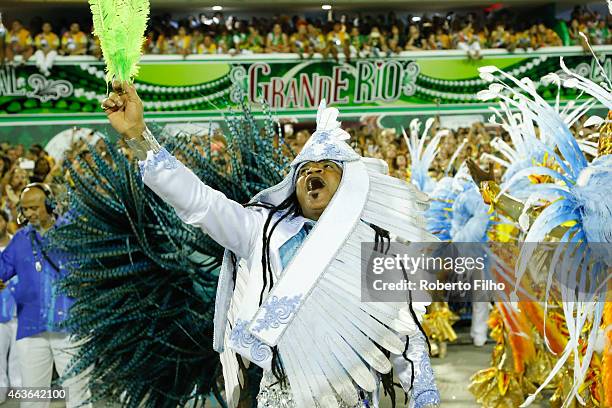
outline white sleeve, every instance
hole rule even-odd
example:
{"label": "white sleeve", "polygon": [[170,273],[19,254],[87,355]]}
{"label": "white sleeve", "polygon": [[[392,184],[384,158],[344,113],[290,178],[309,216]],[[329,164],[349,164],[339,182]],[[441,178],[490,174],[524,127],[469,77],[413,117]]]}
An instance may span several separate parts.
{"label": "white sleeve", "polygon": [[255,211],[245,208],[240,204],[227,198],[224,194],[208,186],[166,150],[162,148],[158,153],[148,152],[146,160],[139,162],[143,182],[160,197],[174,208],[178,216],[186,223],[200,228],[219,244],[233,252],[239,257],[248,259],[256,240],[263,221],[263,214],[259,211]]}

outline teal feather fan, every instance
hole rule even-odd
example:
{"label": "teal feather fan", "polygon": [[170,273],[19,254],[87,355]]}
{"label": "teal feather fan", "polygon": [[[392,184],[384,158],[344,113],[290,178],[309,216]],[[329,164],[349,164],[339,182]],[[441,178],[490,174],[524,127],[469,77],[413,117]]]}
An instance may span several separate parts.
{"label": "teal feather fan", "polygon": [[144,39],[144,35],[150,10],[149,0],[89,0],[94,26],[94,34],[99,38],[107,73],[106,79],[109,83],[114,80],[127,81],[135,77],[138,72],[138,63],[141,56]]}
{"label": "teal feather fan", "polygon": [[[116,144],[106,143],[104,157],[92,147],[90,161],[79,159],[78,165],[68,166],[73,182],[69,192],[68,222],[50,233],[50,243],[53,248],[69,255],[71,261],[66,266],[71,272],[60,284],[60,289],[75,299],[65,326],[81,344],[73,359],[67,378],[87,371],[93,401],[118,402],[123,408],[173,408],[200,404],[212,395],[222,402],[218,380],[221,374],[219,355],[212,348],[214,304],[218,270],[225,250],[201,230],[183,223],[173,209],[143,184],[137,166],[123,155]],[[181,159],[207,184],[237,202],[246,203],[258,192],[282,181],[291,159],[284,154],[285,143],[275,144],[276,128],[269,113],[263,123],[257,122],[248,105],[243,102],[240,109],[226,116],[227,162],[212,154],[209,137],[203,137],[196,148],[189,130],[166,135],[166,140],[160,139],[167,149]],[[250,369],[247,384],[259,385],[260,373]],[[245,399],[254,404],[257,388],[245,392]]]}

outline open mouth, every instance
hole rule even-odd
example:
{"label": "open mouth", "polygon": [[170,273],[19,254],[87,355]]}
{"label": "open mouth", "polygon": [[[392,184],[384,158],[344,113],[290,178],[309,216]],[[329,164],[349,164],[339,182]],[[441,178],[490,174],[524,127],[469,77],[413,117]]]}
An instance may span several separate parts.
{"label": "open mouth", "polygon": [[314,199],[318,197],[320,190],[325,187],[325,183],[323,179],[321,177],[315,176],[311,176],[306,182],[307,191],[310,196]]}

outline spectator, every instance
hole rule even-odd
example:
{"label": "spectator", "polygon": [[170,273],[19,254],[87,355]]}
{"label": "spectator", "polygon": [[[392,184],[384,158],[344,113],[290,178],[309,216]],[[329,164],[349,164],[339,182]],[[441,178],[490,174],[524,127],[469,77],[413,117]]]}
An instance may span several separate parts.
{"label": "spectator", "polygon": [[470,59],[480,59],[481,57],[480,50],[481,52],[481,46],[479,37],[475,35],[471,23],[458,33],[457,38],[457,48],[461,50],[465,51]]}
{"label": "spectator", "polygon": [[[5,156],[1,156],[0,159],[0,181],[4,179],[5,175],[7,174],[10,169],[10,163],[9,159]],[[1,186],[1,181],[0,184]],[[1,190],[0,193],[1,195]]]}
{"label": "spectator", "polygon": [[284,53],[289,52],[289,44],[287,35],[283,31],[281,26],[279,23],[275,23],[272,32],[268,33],[266,40],[266,52],[271,52]]}
{"label": "spectator", "polygon": [[504,25],[502,23],[498,23],[495,28],[491,33],[489,43],[490,48],[506,48],[510,45],[510,41],[509,34],[505,29]]}
{"label": "spectator", "polygon": [[383,53],[386,53],[387,49],[384,37],[382,36],[378,27],[374,26],[371,30],[368,39],[366,46],[365,45],[366,54],[371,56],[378,57]]}
{"label": "spectator", "polygon": [[246,44],[245,49],[252,53],[260,53],[264,51],[265,45],[264,39],[261,35],[258,28],[252,25],[247,28],[249,33],[246,40]]}
{"label": "spectator", "polygon": [[234,53],[240,54],[242,51],[246,46],[247,35],[245,31],[244,25],[239,21],[237,21],[234,27],[234,33],[231,37],[231,42],[233,43]]}
{"label": "spectator", "polygon": [[535,36],[537,43],[537,48],[548,46],[561,46],[562,42],[560,38],[557,33],[552,30],[548,28],[543,24],[539,24],[537,27],[537,31]]}
{"label": "spectator", "polygon": [[32,144],[30,148],[25,154],[25,158],[29,160],[34,161],[38,159],[38,158],[42,156],[43,149],[41,145],[39,144]]}
{"label": "spectator", "polygon": [[322,34],[320,30],[312,24],[310,23],[307,27],[308,36],[310,44],[310,46],[315,53],[319,53],[326,57],[327,55],[327,48],[325,38]]}
{"label": "spectator", "polygon": [[6,156],[9,160],[9,168],[13,168],[12,167],[17,161],[17,160],[20,156],[16,147],[12,146],[6,150]]}
{"label": "spectator", "polygon": [[72,23],[70,26],[70,30],[65,33],[62,37],[61,46],[61,53],[64,55],[82,55],[86,54],[87,50],[87,35],[81,31],[78,23]]}
{"label": "spectator", "polygon": [[311,45],[308,34],[307,29],[307,23],[304,21],[299,21],[297,27],[297,32],[290,37],[291,51],[300,55],[300,58],[303,58],[306,54],[310,59],[314,54],[314,50]]}
{"label": "spectator", "polygon": [[6,58],[9,62],[14,60],[14,57],[18,55],[22,57],[21,63],[23,64],[33,55],[32,38],[29,31],[25,28],[23,26],[20,20],[15,20],[12,25],[12,28],[7,37],[7,44],[5,49],[6,53]]}
{"label": "spectator", "polygon": [[9,180],[5,183],[3,199],[4,199],[4,204],[3,208],[10,213],[9,230],[10,233],[14,233],[18,228],[17,216],[18,216],[17,212],[19,200],[19,196],[27,184],[28,182],[28,178],[27,171],[19,166],[15,166],[7,175]]}
{"label": "spectator", "polygon": [[349,37],[345,30],[345,28],[343,24],[339,22],[335,22],[333,26],[333,30],[328,33],[326,40],[327,40],[328,48],[334,59],[337,61],[339,60],[339,54],[342,53],[344,54],[347,60],[350,60]]}
{"label": "spectator", "polygon": [[206,34],[203,39],[202,43],[199,44],[198,49],[198,54],[216,54],[217,52],[217,46],[213,40],[211,35],[210,34]]}
{"label": "spectator", "polygon": [[16,153],[18,157],[23,157],[25,153],[25,147],[22,143],[18,143],[20,144],[17,144],[15,148],[16,148]]}
{"label": "spectator", "polygon": [[408,27],[408,37],[405,44],[404,49],[409,51],[412,50],[417,50],[422,49],[422,43],[420,31],[417,25],[413,24]]}
{"label": "spectator", "polygon": [[36,49],[34,56],[36,64],[39,69],[45,76],[49,76],[60,45],[60,39],[52,30],[52,26],[48,21],[42,24],[42,32],[36,36],[34,42]]}
{"label": "spectator", "polygon": [[191,36],[187,34],[187,30],[184,26],[180,26],[178,30],[178,34],[173,37],[173,42],[175,50],[175,53],[182,55],[185,57],[191,53]]}
{"label": "spectator", "polygon": [[155,30],[151,29],[147,31],[143,45],[143,53],[148,54],[159,54],[159,50],[157,48],[157,42],[156,44],[157,36]]}
{"label": "spectator", "polygon": [[159,52],[157,53],[161,54],[164,54],[169,53],[172,47],[170,43],[169,36],[166,32],[161,32],[157,38],[156,44],[156,48]]}
{"label": "spectator", "polygon": [[219,34],[216,39],[216,42],[219,53],[224,54],[234,53],[235,51],[232,35],[230,34],[225,26],[222,26]]}
{"label": "spectator", "polygon": [[405,153],[402,153],[397,155],[395,162],[395,167],[396,169],[395,174],[391,174],[395,177],[401,179],[407,180],[408,178],[407,158]]}
{"label": "spectator", "polygon": [[102,59],[102,50],[100,41],[99,37],[93,34],[91,34],[88,38],[89,46],[88,53],[98,59]]}
{"label": "spectator", "polygon": [[585,32],[586,28],[576,17],[571,20],[569,31],[570,45],[583,45],[583,40],[579,33],[581,32]]}
{"label": "spectator", "polygon": [[200,29],[196,28],[192,31],[191,38],[191,53],[197,54],[199,53],[198,49],[200,44],[203,42],[204,36],[201,31]]}
{"label": "spectator", "polygon": [[400,30],[397,24],[392,25],[390,34],[387,38],[388,50],[393,53],[400,53],[402,50],[403,39],[400,33]]}
{"label": "spectator", "polygon": [[440,50],[443,49],[450,49],[451,47],[451,37],[447,34],[447,29],[442,26],[436,27],[435,38],[436,49]]}
{"label": "spectator", "polygon": [[7,32],[6,28],[3,24],[2,19],[2,15],[0,12],[0,65],[4,63],[5,59],[5,50],[6,46],[5,41]]}
{"label": "spectator", "polygon": [[610,32],[607,25],[605,20],[600,20],[595,22],[591,21],[590,26],[588,32],[588,36],[591,44],[596,45],[604,45],[610,43]]}
{"label": "spectator", "polygon": [[351,56],[359,57],[363,57],[365,55],[363,52],[365,41],[364,37],[361,34],[358,26],[353,26],[350,32],[350,50]]}

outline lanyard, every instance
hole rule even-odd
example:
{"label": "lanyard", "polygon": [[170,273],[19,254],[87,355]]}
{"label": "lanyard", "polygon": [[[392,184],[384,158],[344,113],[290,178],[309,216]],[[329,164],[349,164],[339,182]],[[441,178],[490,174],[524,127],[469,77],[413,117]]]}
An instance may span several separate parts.
{"label": "lanyard", "polygon": [[34,229],[32,229],[29,234],[34,257],[36,261],[35,262],[35,268],[37,272],[42,272],[42,263],[39,254],[48,262],[55,271],[59,273],[61,271],[56,264],[52,261],[43,248],[41,243]]}

